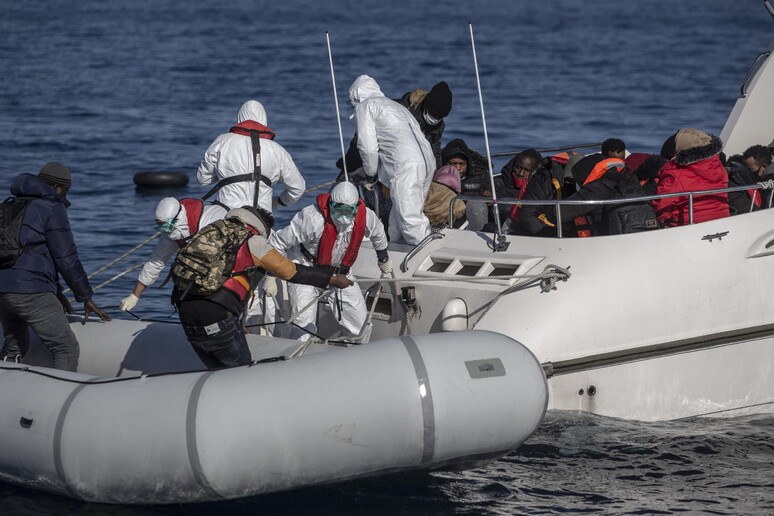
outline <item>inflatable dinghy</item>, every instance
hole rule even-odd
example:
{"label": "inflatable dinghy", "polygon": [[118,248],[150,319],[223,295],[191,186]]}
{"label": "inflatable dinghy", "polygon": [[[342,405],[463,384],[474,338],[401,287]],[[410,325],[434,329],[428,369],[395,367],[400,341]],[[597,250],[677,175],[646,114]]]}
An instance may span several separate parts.
{"label": "inflatable dinghy", "polygon": [[[296,341],[250,336],[253,357],[267,355],[267,360],[249,366],[205,371],[177,325],[118,320],[108,323],[74,324],[82,348],[78,374],[33,365],[0,362],[0,480],[91,502],[134,504],[180,503],[225,500],[401,471],[480,466],[517,448],[541,423],[548,401],[546,378],[539,363],[527,348],[508,337],[483,330],[395,338],[349,347],[314,344],[303,355],[286,359],[300,344]],[[46,358],[38,343],[38,351],[27,355],[33,361]]]}

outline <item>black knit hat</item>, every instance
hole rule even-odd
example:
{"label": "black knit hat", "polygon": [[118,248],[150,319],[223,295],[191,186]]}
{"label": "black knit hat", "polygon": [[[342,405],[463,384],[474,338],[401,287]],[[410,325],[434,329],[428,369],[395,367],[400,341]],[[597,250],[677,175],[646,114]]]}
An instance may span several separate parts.
{"label": "black knit hat", "polygon": [[445,117],[450,113],[452,106],[452,93],[446,82],[442,81],[432,87],[432,88],[425,98],[424,103],[424,107],[432,118],[440,119]]}
{"label": "black knit hat", "polygon": [[72,177],[68,168],[59,162],[50,162],[42,167],[38,174],[38,176],[47,183],[51,185],[59,185],[67,189],[71,188],[72,182]]}

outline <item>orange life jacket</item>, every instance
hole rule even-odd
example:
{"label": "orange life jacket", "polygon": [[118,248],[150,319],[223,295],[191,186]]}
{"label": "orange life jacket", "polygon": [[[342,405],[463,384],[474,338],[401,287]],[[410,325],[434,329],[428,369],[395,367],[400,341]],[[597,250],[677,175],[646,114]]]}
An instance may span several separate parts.
{"label": "orange life jacket", "polygon": [[[626,162],[618,158],[608,158],[597,163],[584,181],[583,186],[598,179],[607,172],[612,169],[616,169],[619,172],[623,171]],[[575,217],[573,221],[577,229],[577,235],[580,237],[591,237],[591,224],[586,216]]]}

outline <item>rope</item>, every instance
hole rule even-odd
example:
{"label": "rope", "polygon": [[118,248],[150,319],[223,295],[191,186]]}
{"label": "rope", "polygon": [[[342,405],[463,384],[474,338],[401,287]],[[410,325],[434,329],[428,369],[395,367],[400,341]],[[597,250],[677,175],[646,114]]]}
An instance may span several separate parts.
{"label": "rope", "polygon": [[334,184],[337,180],[333,180],[322,184],[308,189],[303,192],[305,194],[325,187]]}
{"label": "rope", "polygon": [[[153,235],[133,248],[117,258],[111,262],[100,268],[87,276],[87,279],[90,279],[97,274],[105,270],[141,248],[160,235],[162,233],[158,232]],[[63,290],[63,294],[70,292],[70,288]],[[135,267],[129,271],[139,268]],[[117,277],[110,280],[111,281],[117,279]],[[103,284],[99,287],[104,285],[108,283],[103,283]],[[98,287],[93,290],[96,290]]]}
{"label": "rope", "polygon": [[[532,275],[540,278],[540,282],[541,292],[545,293],[556,289],[556,283],[558,280],[567,281],[571,275],[569,271],[569,267],[565,268],[550,264],[544,268],[544,273],[537,275]],[[527,278],[523,276],[524,279],[502,291],[492,300],[486,304],[482,313],[477,320],[471,327],[473,330],[498,300],[507,295],[530,283],[536,278]]]}
{"label": "rope", "polygon": [[[117,258],[87,276],[87,279],[91,279],[94,276],[107,269],[141,248],[146,245],[161,234],[160,232],[156,232],[156,233]],[[93,290],[97,290],[103,286],[142,266],[144,264],[140,264],[116,276],[94,288]],[[333,180],[308,189],[304,191],[304,194],[310,192],[321,189],[327,186],[334,184],[337,181]],[[63,294],[69,293],[72,290],[68,289],[63,290]]]}

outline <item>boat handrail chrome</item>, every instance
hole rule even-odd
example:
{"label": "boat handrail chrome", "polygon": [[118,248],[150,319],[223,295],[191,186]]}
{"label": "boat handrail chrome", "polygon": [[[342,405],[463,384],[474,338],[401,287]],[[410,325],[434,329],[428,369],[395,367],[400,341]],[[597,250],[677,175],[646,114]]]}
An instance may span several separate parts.
{"label": "boat handrail chrome", "polygon": [[[766,182],[747,185],[729,187],[718,189],[682,192],[635,197],[620,198],[600,200],[558,200],[554,199],[544,200],[535,200],[497,199],[497,204],[508,205],[522,205],[555,206],[557,213],[557,220],[561,220],[561,206],[572,205],[598,205],[627,204],[635,202],[649,202],[658,199],[680,197],[688,197],[689,217],[689,224],[694,224],[694,198],[697,196],[754,190],[770,190],[768,197],[769,206],[774,200],[774,182]],[[492,203],[492,199],[488,197],[473,196],[460,194],[450,199],[449,204],[449,227],[453,227],[454,218],[453,213],[453,208],[455,201],[459,200],[466,203],[471,201]],[[558,237],[562,239],[562,224],[557,224]],[[751,211],[754,204],[751,202]]]}
{"label": "boat handrail chrome", "polygon": [[429,234],[421,241],[410,251],[406,254],[402,262],[400,267],[402,272],[406,272],[408,269],[408,262],[423,248],[432,241],[436,239],[443,238],[445,235],[439,232],[435,232]]}

